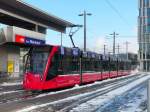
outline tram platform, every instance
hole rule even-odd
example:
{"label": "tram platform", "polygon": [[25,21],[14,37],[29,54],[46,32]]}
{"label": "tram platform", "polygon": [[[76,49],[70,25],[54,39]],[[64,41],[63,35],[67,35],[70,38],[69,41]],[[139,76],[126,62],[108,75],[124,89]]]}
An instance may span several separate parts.
{"label": "tram platform", "polygon": [[5,74],[2,74],[1,72],[0,77],[0,84],[7,83],[15,83],[22,82],[23,78],[24,77],[20,75],[19,77],[12,77]]}

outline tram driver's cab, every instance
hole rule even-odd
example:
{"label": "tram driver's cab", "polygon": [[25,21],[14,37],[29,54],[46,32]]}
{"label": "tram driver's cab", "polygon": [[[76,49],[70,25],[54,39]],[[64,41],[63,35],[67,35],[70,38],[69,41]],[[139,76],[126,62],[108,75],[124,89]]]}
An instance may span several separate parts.
{"label": "tram driver's cab", "polygon": [[[37,46],[35,47],[31,47],[27,55],[25,56],[26,60],[25,66],[24,75],[23,87],[26,89],[32,89],[32,91],[35,87],[36,91],[38,88],[40,91],[41,87],[42,89],[43,83],[46,79],[47,81],[55,77],[57,70],[57,64],[55,67],[55,62],[52,61],[54,60],[58,60],[53,58],[57,58],[56,52],[58,51],[58,47],[48,46]],[[47,74],[51,74],[52,75],[47,75]]]}

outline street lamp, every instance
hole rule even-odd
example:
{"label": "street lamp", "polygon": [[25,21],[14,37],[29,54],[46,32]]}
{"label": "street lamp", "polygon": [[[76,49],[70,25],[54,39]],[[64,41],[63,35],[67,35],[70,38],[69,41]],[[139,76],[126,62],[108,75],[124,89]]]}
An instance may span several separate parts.
{"label": "street lamp", "polygon": [[91,13],[87,13],[85,10],[84,13],[77,15],[79,16],[83,16],[84,18],[84,52],[86,52],[86,16],[91,16],[92,14]]}

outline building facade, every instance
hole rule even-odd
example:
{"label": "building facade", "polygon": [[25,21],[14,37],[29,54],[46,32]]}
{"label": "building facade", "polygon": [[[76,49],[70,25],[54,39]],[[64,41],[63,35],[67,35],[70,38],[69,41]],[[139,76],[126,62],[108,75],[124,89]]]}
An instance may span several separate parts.
{"label": "building facade", "polygon": [[139,53],[140,69],[142,71],[150,71],[150,0],[139,0],[139,10],[138,25],[138,35],[139,49]]}
{"label": "building facade", "polygon": [[30,47],[40,45],[45,45],[46,42],[45,39],[47,33],[47,29],[51,29],[62,33],[65,33],[67,27],[71,27],[75,25],[67,21],[47,13],[31,5],[19,0],[0,0],[0,24],[3,24],[7,26],[0,29],[0,78],[5,76],[14,77],[19,77],[23,75],[24,68],[23,66],[25,63],[24,58],[23,58],[26,53],[29,49]]}

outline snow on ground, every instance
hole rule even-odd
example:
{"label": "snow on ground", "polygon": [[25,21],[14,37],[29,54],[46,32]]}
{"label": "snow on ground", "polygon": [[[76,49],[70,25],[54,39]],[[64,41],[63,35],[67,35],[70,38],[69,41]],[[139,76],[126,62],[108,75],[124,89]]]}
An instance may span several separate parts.
{"label": "snow on ground", "polygon": [[[110,85],[106,87],[98,90],[96,91],[91,92],[82,94],[80,95],[74,96],[60,100],[59,101],[51,102],[43,104],[39,104],[27,107],[23,109],[18,111],[19,112],[28,112],[34,110],[34,109],[43,108],[49,105],[54,104],[61,103],[62,102],[66,102],[71,100],[80,98],[86,95],[90,95],[95,93],[96,92],[104,90],[109,88],[114,85]],[[84,86],[79,87],[81,86],[77,86],[68,90],[65,90],[57,92],[48,93],[40,95],[34,98],[41,97],[54,94],[67,91],[78,88],[82,88]],[[108,80],[104,80],[106,81],[96,82],[96,84],[98,83],[99,84],[105,82],[109,81]],[[150,76],[149,77],[145,77],[146,79],[141,78],[143,79],[138,82],[148,79],[146,78],[150,78]],[[95,83],[94,84],[86,85],[85,84],[86,88],[88,86],[94,85]],[[108,79],[111,80],[116,80],[114,79]],[[127,77],[126,75],[125,77]]]}
{"label": "snow on ground", "polygon": [[120,96],[118,96],[111,101],[113,102],[104,108],[100,108],[95,112],[142,112],[146,111],[146,106],[147,108],[146,104],[147,94],[146,84],[143,84],[139,86],[140,87],[135,88],[128,92],[127,92]]}
{"label": "snow on ground", "polygon": [[18,91],[14,90],[16,91],[12,91],[0,92],[0,95],[10,94],[20,92],[25,91],[23,90],[16,90]]}
{"label": "snow on ground", "polygon": [[[50,105],[59,103],[64,102],[68,102],[68,101],[82,98],[84,96],[93,94],[99,91],[105,90],[111,88],[109,87],[113,87],[113,85],[112,85],[105,87],[96,91],[91,92],[77,95],[76,96],[72,96],[67,98],[56,101],[43,104],[39,104],[27,107],[21,110],[16,111],[19,112],[32,112],[33,109],[33,112],[34,112],[34,109],[43,108]],[[54,91],[53,93],[49,93],[52,94],[56,94]],[[74,88],[80,88],[78,86]],[[38,96],[40,97],[44,96],[42,95]],[[63,90],[66,91],[68,90]],[[89,86],[88,84],[87,86]],[[60,92],[62,92],[61,90]]]}
{"label": "snow on ground", "polygon": [[10,86],[21,85],[23,83],[21,82],[2,82],[4,83],[0,84],[0,86]]}
{"label": "snow on ground", "polygon": [[[96,98],[86,102],[87,103],[84,103],[77,107],[72,109],[70,112],[91,112],[96,110],[100,107],[99,112],[107,107],[113,103],[114,101],[115,100],[124,94],[129,92],[130,91],[134,88],[136,88],[141,84],[147,80],[150,79],[150,75],[149,75],[147,76],[146,76],[135,81],[124,86],[110,92],[102,96],[100,96]],[[111,110],[112,111],[108,110],[110,111],[101,111],[104,112],[115,112],[117,111]],[[137,91],[139,89],[135,90]],[[129,111],[124,111],[127,112]]]}

